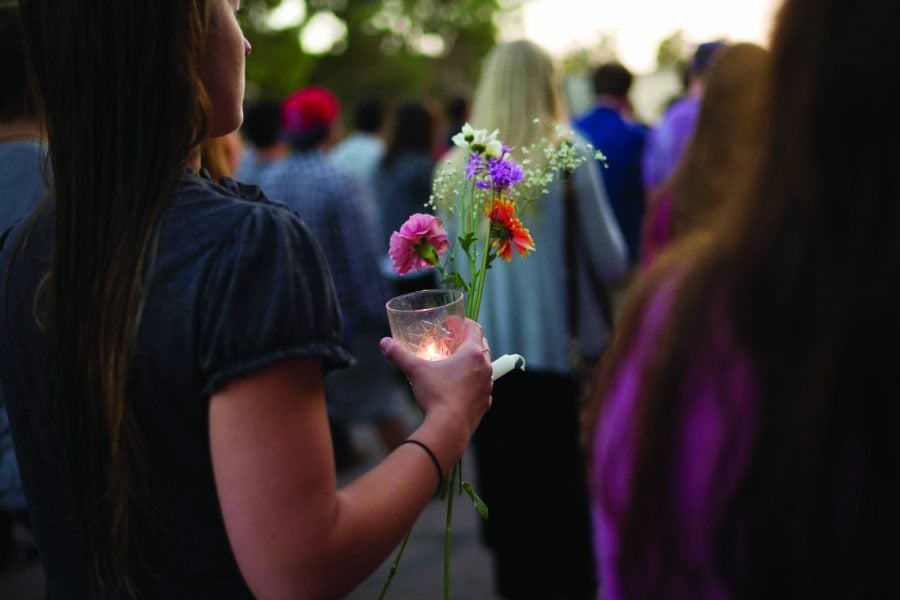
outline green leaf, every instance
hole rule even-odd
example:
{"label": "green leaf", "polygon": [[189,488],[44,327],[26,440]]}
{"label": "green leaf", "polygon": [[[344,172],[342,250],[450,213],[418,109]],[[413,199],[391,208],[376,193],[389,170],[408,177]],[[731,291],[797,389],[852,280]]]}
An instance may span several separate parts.
{"label": "green leaf", "polygon": [[459,237],[458,239],[461,247],[467,255],[469,255],[471,246],[478,240],[474,232],[469,232],[463,237]]}
{"label": "green leaf", "polygon": [[477,494],[474,489],[471,483],[467,482],[463,482],[463,488],[470,497],[475,508],[483,519],[487,520],[489,512],[487,506]]}

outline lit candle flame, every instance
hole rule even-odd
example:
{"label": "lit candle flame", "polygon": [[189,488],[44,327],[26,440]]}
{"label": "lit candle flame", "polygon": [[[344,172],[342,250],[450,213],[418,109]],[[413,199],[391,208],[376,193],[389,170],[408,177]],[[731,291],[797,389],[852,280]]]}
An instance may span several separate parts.
{"label": "lit candle flame", "polygon": [[428,345],[421,349],[419,356],[424,359],[433,361],[438,360],[445,358],[444,354],[439,348],[435,342],[430,342]]}

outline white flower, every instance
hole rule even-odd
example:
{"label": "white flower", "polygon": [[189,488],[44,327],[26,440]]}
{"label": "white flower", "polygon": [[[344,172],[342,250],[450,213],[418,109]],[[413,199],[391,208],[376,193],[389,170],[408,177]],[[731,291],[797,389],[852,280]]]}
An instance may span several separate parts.
{"label": "white flower", "polygon": [[463,126],[461,132],[453,136],[451,140],[457,147],[468,148],[470,144],[474,141],[476,132],[467,121]]}
{"label": "white flower", "polygon": [[490,157],[499,157],[502,152],[502,142],[498,139],[499,133],[499,129],[489,133],[486,129],[475,130],[469,123],[465,123],[460,133],[453,136],[451,140],[456,146],[469,149],[472,153],[481,154]]}
{"label": "white flower", "polygon": [[[493,157],[498,158],[502,153],[502,145],[501,141],[495,139],[493,140],[488,140],[485,144],[485,148],[483,152],[485,156],[489,157]],[[493,132],[496,134],[497,132]]]}

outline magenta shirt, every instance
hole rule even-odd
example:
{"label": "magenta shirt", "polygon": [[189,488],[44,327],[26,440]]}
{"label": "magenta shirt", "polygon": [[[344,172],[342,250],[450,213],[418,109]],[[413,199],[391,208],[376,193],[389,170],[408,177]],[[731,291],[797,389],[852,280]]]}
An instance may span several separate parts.
{"label": "magenta shirt", "polygon": [[[669,515],[680,547],[676,549],[693,576],[668,575],[660,587],[666,598],[728,598],[727,591],[715,575],[715,525],[746,465],[754,431],[755,415],[754,409],[755,383],[749,360],[735,343],[723,304],[714,302],[706,334],[684,349],[691,354],[680,392],[682,404],[672,482],[675,489],[673,514]],[[674,294],[675,282],[673,277],[663,285],[649,302],[640,329],[626,358],[620,365],[602,413],[592,450],[593,464],[591,475],[592,516],[601,597],[606,600],[641,596],[642,590],[625,587],[630,583],[659,580],[660,555],[651,549],[640,563],[619,568],[617,561],[619,535],[628,501],[636,442],[634,417],[643,370],[652,358]]]}
{"label": "magenta shirt", "polygon": [[645,271],[672,240],[672,219],[673,197],[671,190],[665,190],[656,200],[646,214],[641,233],[641,266]]}

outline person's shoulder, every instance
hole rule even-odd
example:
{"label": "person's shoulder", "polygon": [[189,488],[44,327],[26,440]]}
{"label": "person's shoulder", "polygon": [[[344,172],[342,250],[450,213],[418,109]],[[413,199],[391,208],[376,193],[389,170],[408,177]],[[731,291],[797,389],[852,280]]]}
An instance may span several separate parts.
{"label": "person's shoulder", "polygon": [[199,174],[187,169],[180,179],[175,198],[175,205],[195,203],[202,205],[211,204],[223,206],[243,206],[248,204],[271,203],[259,186],[242,183],[229,177],[224,177],[214,181],[205,171]]}
{"label": "person's shoulder", "polygon": [[311,179],[315,177],[326,178],[342,179],[350,176],[348,171],[335,160],[331,155],[319,150],[307,150],[298,152],[292,152],[277,164],[273,166],[270,172],[273,178],[290,178],[303,177]]}
{"label": "person's shoulder", "polygon": [[305,261],[317,261],[318,252],[315,237],[295,210],[283,203],[269,200],[256,186],[250,186],[225,178],[215,182],[196,176],[189,176],[184,183],[170,213],[163,224],[159,263],[169,265],[181,263],[198,265],[202,263],[227,271],[238,268],[245,263],[269,263],[287,256],[304,257]]}
{"label": "person's shoulder", "polygon": [[29,140],[18,140],[0,143],[0,155],[7,156],[26,156],[28,157],[35,156],[43,158],[47,151],[47,146],[43,141],[27,139]]}
{"label": "person's shoulder", "polygon": [[638,141],[643,142],[649,133],[649,127],[642,123],[626,119],[622,119],[622,135],[634,141]]}
{"label": "person's shoulder", "polygon": [[617,113],[600,104],[594,104],[591,108],[577,116],[572,121],[574,125],[587,131],[595,130],[600,131],[607,126],[610,121],[617,116]]}
{"label": "person's shoulder", "polygon": [[286,200],[285,196],[293,197],[313,187],[318,188],[320,183],[327,183],[327,179],[332,173],[333,162],[321,152],[314,150],[307,151],[293,151],[270,166],[260,178],[259,183],[268,195],[280,200]]}
{"label": "person's shoulder", "polygon": [[688,96],[681,96],[671,101],[664,109],[661,113],[654,127],[656,129],[666,126],[671,119],[681,111],[684,110],[684,104]]}
{"label": "person's shoulder", "polygon": [[182,177],[172,208],[176,213],[174,221],[182,223],[203,223],[206,229],[234,230],[249,218],[259,218],[263,215],[270,220],[300,220],[286,204],[268,199],[258,186],[244,184],[229,178],[223,178],[217,181],[189,172]]}
{"label": "person's shoulder", "polygon": [[595,146],[591,138],[577,128],[575,128],[567,140],[573,145],[583,157],[589,158],[593,158],[595,154],[599,149]]}
{"label": "person's shoulder", "polygon": [[348,151],[355,151],[375,149],[383,149],[385,145],[382,139],[378,136],[374,134],[356,131],[352,133],[336,144],[331,150],[331,154],[337,154]]}
{"label": "person's shoulder", "polygon": [[688,95],[674,102],[664,115],[662,121],[671,125],[695,118],[699,110],[700,100],[692,95]]}
{"label": "person's shoulder", "polygon": [[650,133],[651,128],[646,122],[639,120],[626,119],[625,121],[631,131],[638,135],[642,137],[646,137]]}
{"label": "person's shoulder", "polygon": [[590,126],[597,117],[597,107],[593,107],[575,116],[572,120],[573,125],[580,128],[586,128]]}
{"label": "person's shoulder", "polygon": [[358,196],[362,194],[366,184],[360,176],[354,173],[343,164],[335,160],[331,156],[320,153],[316,158],[316,169],[321,180],[320,181],[339,201],[346,196]]}
{"label": "person's shoulder", "polygon": [[632,135],[634,127],[632,123],[621,115],[618,111],[610,107],[599,105],[573,121],[573,125],[591,137],[606,137],[622,135]]}

